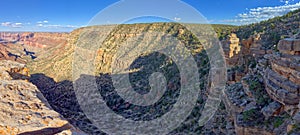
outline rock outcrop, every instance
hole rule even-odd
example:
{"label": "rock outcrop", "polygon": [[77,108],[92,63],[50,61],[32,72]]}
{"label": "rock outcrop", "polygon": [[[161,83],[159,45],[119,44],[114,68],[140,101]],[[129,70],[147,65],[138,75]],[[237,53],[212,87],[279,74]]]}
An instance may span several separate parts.
{"label": "rock outcrop", "polygon": [[25,60],[21,58],[21,56],[17,54],[14,54],[10,52],[9,51],[6,46],[6,45],[0,43],[0,60],[7,60],[16,61],[20,63],[25,63]]}
{"label": "rock outcrop", "polygon": [[10,61],[0,61],[0,100],[0,134],[10,135],[14,135],[18,134],[25,135],[41,134],[45,135],[60,134],[71,134],[73,133],[84,134],[84,133],[76,129],[66,120],[59,114],[53,110],[37,87],[25,80],[29,77],[28,71],[25,65]]}
{"label": "rock outcrop", "polygon": [[3,42],[15,42],[19,40],[20,38],[20,34],[18,33],[11,33],[7,32],[9,33],[3,32],[1,32],[0,35],[0,41]]}
{"label": "rock outcrop", "polygon": [[225,55],[227,67],[228,69],[227,75],[229,84],[230,83],[235,83],[241,81],[242,77],[245,76],[245,68],[247,67],[244,67],[244,59],[245,51],[244,53],[245,47],[243,46],[241,46],[240,40],[235,33],[231,33],[227,38],[227,40],[222,41],[223,49]]}
{"label": "rock outcrop", "polygon": [[278,45],[277,47],[279,51],[283,54],[294,55],[300,55],[300,39],[286,38],[288,39],[281,40]]}
{"label": "rock outcrop", "polygon": [[229,54],[229,58],[231,58],[235,55],[239,54],[239,53],[241,50],[241,46],[239,45],[240,41],[239,43],[239,38],[237,38],[237,35],[233,33],[229,36],[229,43],[230,41],[229,47],[230,49]]}
{"label": "rock outcrop", "polygon": [[251,36],[247,39],[242,41],[243,49],[242,53],[243,52],[244,54],[242,55],[249,55],[255,57],[260,57],[266,54],[266,51],[262,46],[260,34],[256,34]]}
{"label": "rock outcrop", "polygon": [[297,127],[300,123],[293,124],[292,119],[298,119],[300,95],[300,86],[299,82],[300,76],[299,71],[300,62],[299,51],[298,49],[300,45],[297,39],[284,39],[279,42],[277,47],[279,52],[271,51],[264,51],[261,47],[258,36],[253,36],[251,40],[243,41],[243,55],[247,55],[253,57],[255,62],[256,60],[255,66],[249,67],[247,75],[241,80],[241,83],[234,83],[229,86],[225,93],[225,100],[226,107],[230,113],[235,125],[235,132],[240,135],[265,134],[269,134],[271,135],[276,134],[295,133],[299,133]]}
{"label": "rock outcrop", "polygon": [[235,33],[231,33],[228,37],[227,40],[223,41],[222,46],[223,44],[223,49],[225,54],[227,65],[231,66],[236,65],[237,65],[239,61],[239,57],[241,52],[239,51],[241,51],[240,40]]}
{"label": "rock outcrop", "polygon": [[294,39],[288,38],[290,39],[284,39],[279,42],[277,47],[279,52],[277,53],[266,55],[266,58],[268,58],[268,63],[271,65],[265,70],[265,74],[264,76],[266,89],[270,97],[284,105],[284,111],[288,112],[292,116],[299,110],[298,105],[300,101],[300,58],[299,48],[300,48],[300,39]]}

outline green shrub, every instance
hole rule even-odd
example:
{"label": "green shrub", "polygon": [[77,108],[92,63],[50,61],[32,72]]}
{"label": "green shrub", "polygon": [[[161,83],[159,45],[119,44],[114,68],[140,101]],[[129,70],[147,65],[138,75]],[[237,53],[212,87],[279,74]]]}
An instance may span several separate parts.
{"label": "green shrub", "polygon": [[281,125],[283,124],[284,120],[285,119],[278,117],[280,118],[275,118],[274,125],[275,128],[277,128]]}
{"label": "green shrub", "polygon": [[241,114],[243,115],[243,120],[246,121],[252,121],[257,119],[260,115],[258,113],[260,112],[256,109],[252,109],[245,111]]}

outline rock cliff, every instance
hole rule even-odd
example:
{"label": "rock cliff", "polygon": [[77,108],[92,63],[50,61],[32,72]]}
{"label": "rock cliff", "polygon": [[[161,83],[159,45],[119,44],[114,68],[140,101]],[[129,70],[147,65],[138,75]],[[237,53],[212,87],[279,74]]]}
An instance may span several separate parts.
{"label": "rock cliff", "polygon": [[10,61],[0,61],[0,100],[1,98],[0,107],[0,134],[10,135],[14,135],[18,134],[25,135],[41,134],[45,135],[60,134],[69,134],[84,133],[74,128],[72,125],[71,125],[59,114],[53,110],[37,87],[27,81],[29,78],[29,72],[25,65]]}
{"label": "rock cliff", "polygon": [[6,47],[8,46],[0,43],[0,60],[7,60],[16,61],[20,63],[26,63],[26,61],[20,56],[22,55],[16,54],[15,54],[9,51],[10,49]]}
{"label": "rock cliff", "polygon": [[253,50],[251,46],[254,44],[255,48],[260,47],[255,45],[255,40],[250,40],[251,42],[242,41],[244,45],[250,45],[248,46],[242,46],[249,49],[248,54],[251,54],[257,62],[254,67],[249,67],[248,73],[243,77],[240,83],[231,84],[226,93],[225,91],[225,103],[229,112],[231,113],[232,121],[234,121],[236,133],[240,135],[265,134],[275,134],[298,133],[298,130],[294,130],[298,125],[298,123],[294,124],[292,119],[298,115],[299,107],[298,109],[299,99],[299,87],[300,89],[299,81],[300,77],[299,70],[300,58],[298,53],[299,39],[283,39],[277,44],[278,52],[274,51],[270,51],[267,55],[265,51],[261,53]]}

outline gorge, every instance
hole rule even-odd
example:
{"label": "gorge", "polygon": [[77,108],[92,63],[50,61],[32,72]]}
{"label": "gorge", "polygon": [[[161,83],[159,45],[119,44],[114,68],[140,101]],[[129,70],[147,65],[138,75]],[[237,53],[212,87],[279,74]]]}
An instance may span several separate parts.
{"label": "gorge", "polygon": [[[79,103],[74,90],[74,84],[79,84],[84,80],[96,80],[99,91],[107,100],[107,105],[116,113],[126,118],[136,120],[147,120],[159,117],[168,111],[176,101],[181,86],[178,74],[178,68],[174,61],[159,53],[145,53],[136,59],[133,63],[127,62],[119,62],[117,66],[122,67],[129,67],[131,78],[134,87],[142,93],[146,93],[151,88],[148,78],[152,73],[157,72],[163,73],[166,79],[166,90],[165,98],[159,100],[161,104],[148,107],[137,106],[122,100],[114,91],[112,77],[123,74],[112,74],[112,59],[122,43],[133,37],[138,36],[145,32],[154,32],[158,31],[172,36],[180,41],[185,47],[189,48],[199,70],[199,88],[201,88],[197,102],[191,113],[184,122],[169,134],[232,134],[245,135],[264,134],[268,135],[287,134],[295,135],[300,133],[300,81],[300,9],[283,16],[259,23],[243,26],[212,25],[221,43],[227,69],[226,88],[220,97],[221,103],[214,116],[203,126],[198,126],[198,121],[201,116],[199,112],[203,110],[204,104],[208,98],[208,90],[211,86],[210,61],[202,44],[209,39],[197,39],[195,35],[185,27],[177,23],[124,24],[118,26],[112,31],[106,30],[108,26],[92,26],[76,29],[70,33],[16,32],[0,32],[0,70],[1,86],[0,134],[106,134],[102,130],[95,126],[91,120],[86,116]],[[95,74],[80,74],[77,78],[73,79],[73,61],[76,54],[77,42],[88,42],[94,38],[102,38],[103,35],[108,35],[103,41],[104,46],[95,50],[96,56],[85,53],[90,62],[95,64]],[[153,42],[160,39],[153,39],[143,36],[140,42]],[[86,63],[79,68],[86,69],[90,66]],[[194,24],[195,29],[201,28],[201,24]],[[84,47],[91,49],[93,45]],[[210,35],[207,33],[200,33],[204,35]],[[11,123],[7,123],[8,118]]]}

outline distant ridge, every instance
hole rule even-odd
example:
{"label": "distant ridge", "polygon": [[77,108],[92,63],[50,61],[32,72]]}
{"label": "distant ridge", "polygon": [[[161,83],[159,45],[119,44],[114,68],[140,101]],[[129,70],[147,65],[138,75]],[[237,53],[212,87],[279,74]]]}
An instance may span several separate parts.
{"label": "distant ridge", "polygon": [[300,31],[300,9],[296,9],[298,10],[292,11],[290,12],[285,15],[278,17],[273,18],[268,20],[257,23],[241,26],[237,29],[237,33],[238,37],[242,39],[246,39],[255,34],[258,33],[261,35],[262,42],[265,49],[269,49],[273,46],[277,44],[278,44],[279,40],[292,36]]}

